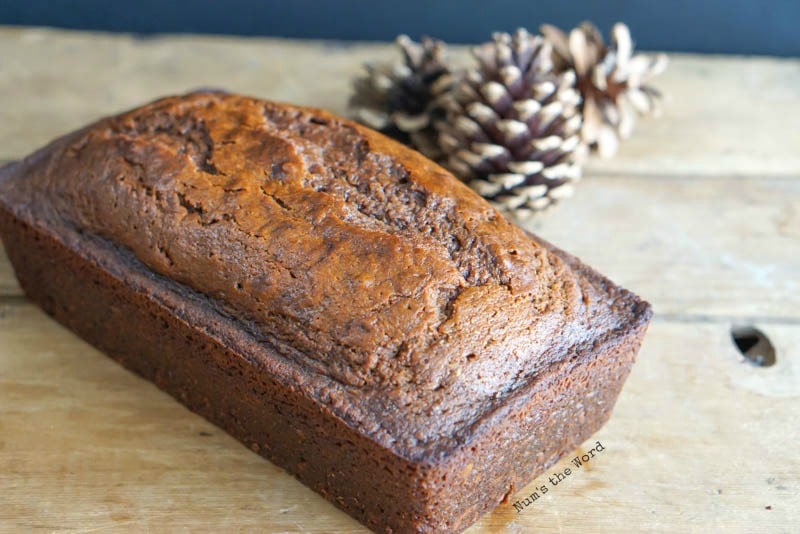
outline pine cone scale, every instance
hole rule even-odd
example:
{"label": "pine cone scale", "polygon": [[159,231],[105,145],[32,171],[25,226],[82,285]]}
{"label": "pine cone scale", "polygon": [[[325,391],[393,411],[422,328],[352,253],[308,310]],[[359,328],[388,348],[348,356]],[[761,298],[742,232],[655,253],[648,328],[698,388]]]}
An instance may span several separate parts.
{"label": "pine cone scale", "polygon": [[[551,193],[576,176],[572,163],[577,163],[579,132],[581,121],[578,111],[579,96],[573,87],[574,78],[553,72],[552,46],[539,37],[520,30],[513,35],[498,33],[493,36],[493,41],[474,48],[472,53],[478,65],[468,72],[453,90],[454,99],[447,108],[447,119],[438,124],[440,144],[448,158],[445,163],[455,172],[463,172],[468,167],[469,185],[501,209],[521,214],[530,214],[551,204],[556,198]],[[570,191],[566,189],[557,194],[561,198]]]}
{"label": "pine cone scale", "polygon": [[440,158],[442,153],[437,140],[438,132],[433,124],[445,116],[445,97],[454,83],[454,79],[446,61],[446,48],[443,42],[427,38],[418,43],[405,36],[398,36],[397,43],[403,58],[403,63],[366,65],[366,74],[354,82],[355,92],[350,100],[351,113],[358,120],[402,142],[411,143],[426,155],[434,159]]}
{"label": "pine cone scale", "polygon": [[581,134],[584,142],[598,150],[601,156],[608,157],[616,152],[620,140],[629,137],[633,130],[636,114],[643,115],[657,112],[660,94],[645,84],[653,77],[664,71],[667,65],[667,57],[661,53],[652,58],[634,53],[633,42],[626,24],[618,23],[612,27],[610,47],[606,45],[598,29],[592,23],[584,22],[567,35],[559,29],[549,25],[541,26],[541,32],[552,45],[554,63],[559,71],[565,72],[574,71],[577,77],[576,86],[582,97],[582,109],[584,124]]}

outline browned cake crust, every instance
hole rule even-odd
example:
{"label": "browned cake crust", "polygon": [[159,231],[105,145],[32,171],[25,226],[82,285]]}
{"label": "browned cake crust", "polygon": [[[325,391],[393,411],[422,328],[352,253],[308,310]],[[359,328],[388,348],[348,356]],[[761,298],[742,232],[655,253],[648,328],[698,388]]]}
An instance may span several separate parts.
{"label": "browned cake crust", "polygon": [[647,304],[557,249],[517,229],[444,170],[414,152],[371,131],[324,112],[218,93],[197,93],[162,100],[75,132],[0,172],[0,232],[23,289],[49,313],[127,367],[138,372],[288,471],[374,530],[395,531],[460,531],[594,432],[606,420],[633,361],[651,314]]}

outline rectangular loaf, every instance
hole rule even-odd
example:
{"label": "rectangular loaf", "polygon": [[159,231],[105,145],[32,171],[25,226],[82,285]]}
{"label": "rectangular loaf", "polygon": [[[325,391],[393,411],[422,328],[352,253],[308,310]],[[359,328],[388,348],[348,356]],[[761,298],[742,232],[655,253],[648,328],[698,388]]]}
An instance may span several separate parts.
{"label": "rectangular loaf", "polygon": [[129,369],[134,370],[275,463],[374,530],[392,532],[460,531],[519,489],[605,423],[636,355],[651,314],[649,306],[560,250],[515,227],[446,171],[410,150],[356,124],[323,112],[228,94],[203,92],[164,99],[74,132],[0,171],[0,233],[22,287],[45,311]]}

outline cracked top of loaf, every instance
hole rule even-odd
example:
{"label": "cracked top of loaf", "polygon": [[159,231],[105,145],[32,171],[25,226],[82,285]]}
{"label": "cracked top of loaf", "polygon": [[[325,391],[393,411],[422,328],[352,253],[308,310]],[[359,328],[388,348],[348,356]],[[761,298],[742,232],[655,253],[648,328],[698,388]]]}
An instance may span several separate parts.
{"label": "cracked top of loaf", "polygon": [[641,302],[599,277],[586,276],[582,267],[526,235],[446,171],[415,152],[361,126],[322,111],[222,93],[203,92],[164,99],[115,117],[107,118],[59,140],[15,167],[0,183],[0,194],[32,221],[96,236],[130,252],[161,280],[191,288],[281,354],[306,376],[311,393],[352,425],[409,456],[447,441],[451,445],[508,395],[550,365],[570,357],[627,327],[641,314]]}

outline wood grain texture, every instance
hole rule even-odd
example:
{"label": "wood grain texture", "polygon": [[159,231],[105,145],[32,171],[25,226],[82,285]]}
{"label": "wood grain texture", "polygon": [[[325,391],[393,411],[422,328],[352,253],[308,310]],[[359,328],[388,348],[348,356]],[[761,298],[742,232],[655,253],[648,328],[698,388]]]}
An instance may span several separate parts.
{"label": "wood grain texture", "polygon": [[[469,532],[617,532],[621,529],[662,532],[754,531],[791,532],[800,516],[800,427],[796,424],[800,384],[800,136],[794,117],[800,117],[800,60],[676,55],[658,84],[670,97],[662,119],[642,121],[614,160],[592,160],[574,198],[527,226],[651,301],[657,313],[637,363],[608,425],[575,452],[586,452],[599,440],[606,449],[520,513],[512,505],[548,481],[553,472],[572,466],[568,457],[475,525]],[[253,530],[299,532],[364,532],[363,527],[280,470],[72,335],[23,299],[5,255],[0,250],[0,531],[73,529],[83,531]],[[164,94],[211,86],[344,112],[350,79],[365,60],[392,57],[391,46],[183,36],[148,39],[36,29],[0,29],[0,161],[18,158],[55,137],[103,115],[118,112]],[[777,351],[777,364],[763,369],[744,362],[729,338],[733,323],[755,324],[769,336]],[[457,61],[466,61],[465,49],[454,50]]]}
{"label": "wood grain texture", "polygon": [[676,316],[757,317],[800,320],[800,177],[793,178],[738,177],[727,175],[716,177],[676,177],[671,175],[586,177],[577,190],[576,197],[561,205],[532,225],[535,232],[570,251],[612,279],[646,297],[654,306],[656,313]]}

